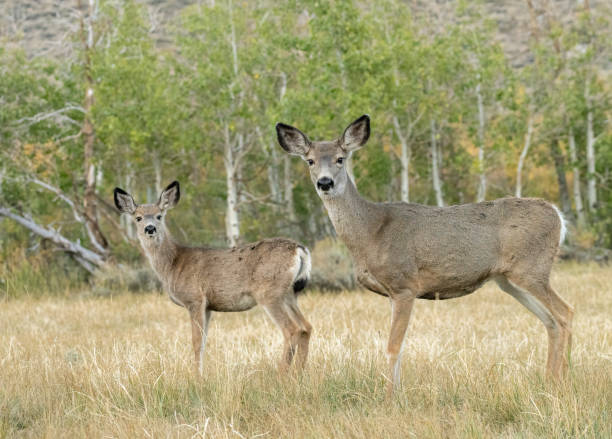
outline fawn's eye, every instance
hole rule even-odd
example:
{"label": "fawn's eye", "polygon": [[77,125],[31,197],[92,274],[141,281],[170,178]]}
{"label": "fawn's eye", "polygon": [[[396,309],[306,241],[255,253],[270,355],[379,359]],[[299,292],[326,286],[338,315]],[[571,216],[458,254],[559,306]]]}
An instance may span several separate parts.
{"label": "fawn's eye", "polygon": [[307,162],[309,166],[310,166],[314,165],[314,160],[310,159],[308,159]]}
{"label": "fawn's eye", "polygon": [[161,220],[162,219],[162,215],[157,215],[157,220]]}
{"label": "fawn's eye", "polygon": [[140,217],[136,217],[136,221],[139,222],[142,220],[142,217],[138,216]]}
{"label": "fawn's eye", "polygon": [[339,157],[336,162],[338,163],[336,164],[342,164],[344,160],[344,158],[343,157]]}

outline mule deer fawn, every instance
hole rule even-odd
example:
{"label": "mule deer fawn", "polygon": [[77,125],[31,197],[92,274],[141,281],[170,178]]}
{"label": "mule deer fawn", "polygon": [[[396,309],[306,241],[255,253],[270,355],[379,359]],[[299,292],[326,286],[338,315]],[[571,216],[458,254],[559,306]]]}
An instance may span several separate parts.
{"label": "mule deer fawn", "polygon": [[389,297],[392,310],[392,320],[387,349],[389,378],[386,395],[391,395],[399,379],[401,349],[415,298],[428,299],[450,299],[472,293],[488,280],[495,280],[502,289],[515,298],[538,317],[547,328],[549,343],[547,373],[558,378],[566,371],[569,355],[573,310],[552,288],[549,280],[552,264],[565,233],[564,220],[556,207],[540,199],[505,198],[492,201],[439,208],[411,203],[375,203],[362,198],[347,173],[345,162],[352,152],[364,146],[370,136],[370,118],[364,115],[349,125],[338,140],[314,142],[296,128],[280,123],[276,125],[279,144],[287,153],[301,157],[309,164],[311,180],[324,204],[337,233],[347,246],[354,260],[357,277],[362,285],[373,292]]}
{"label": "mule deer fawn", "polygon": [[306,361],[312,328],[297,306],[296,294],[305,288],[310,276],[311,261],[308,249],[292,240],[280,238],[268,239],[238,247],[221,249],[185,246],[174,241],[167,229],[165,219],[167,211],[176,206],[180,198],[179,182],[174,181],[163,191],[157,204],[137,205],[131,195],[119,188],[114,189],[114,201],[119,212],[130,214],[137,226],[139,240],[149,261],[172,301],[188,310],[191,320],[192,338],[196,367],[202,373],[204,353],[212,311],[223,312],[245,311],[261,304],[269,316],[281,328],[284,339],[284,351],[279,366],[282,372],[287,370],[297,350],[297,368],[302,369]]}

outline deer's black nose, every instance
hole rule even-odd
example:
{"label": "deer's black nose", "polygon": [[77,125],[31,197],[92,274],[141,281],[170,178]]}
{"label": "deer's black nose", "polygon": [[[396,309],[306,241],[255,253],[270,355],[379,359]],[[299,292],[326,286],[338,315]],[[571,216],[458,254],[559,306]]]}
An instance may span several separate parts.
{"label": "deer's black nose", "polygon": [[323,177],[317,181],[317,187],[323,191],[325,192],[332,188],[333,188],[334,184],[333,180],[331,178],[327,177]]}
{"label": "deer's black nose", "polygon": [[144,230],[145,233],[151,235],[153,235],[156,231],[156,230],[155,226],[151,225],[147,225]]}

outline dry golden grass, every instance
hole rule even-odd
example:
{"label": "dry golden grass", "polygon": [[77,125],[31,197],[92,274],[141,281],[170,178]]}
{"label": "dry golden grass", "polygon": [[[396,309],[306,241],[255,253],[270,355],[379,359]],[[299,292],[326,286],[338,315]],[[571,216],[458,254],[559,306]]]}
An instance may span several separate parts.
{"label": "dry golden grass", "polygon": [[279,377],[274,368],[281,349],[281,335],[259,308],[247,313],[213,315],[203,378],[193,374],[189,324],[186,312],[170,303],[166,296],[122,294],[113,298],[45,299],[18,299],[0,303],[0,436],[54,437],[313,437],[612,437],[612,268],[568,265],[557,267],[552,283],[575,308],[573,363],[568,381],[558,386],[543,379],[546,342],[544,326],[516,302],[491,283],[478,293],[461,299],[441,302],[417,301],[404,351],[401,389],[392,403],[384,403],[384,350],[389,324],[389,305],[384,298],[363,291],[334,295],[308,294],[300,299],[302,309],[315,328],[308,368],[303,376]]}

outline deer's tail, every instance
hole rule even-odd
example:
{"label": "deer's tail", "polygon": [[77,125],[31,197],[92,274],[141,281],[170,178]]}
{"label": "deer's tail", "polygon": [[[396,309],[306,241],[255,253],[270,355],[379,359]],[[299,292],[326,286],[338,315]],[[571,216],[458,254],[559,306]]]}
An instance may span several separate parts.
{"label": "deer's tail", "polygon": [[560,221],[560,228],[559,247],[564,242],[567,232],[566,220],[561,212],[558,207],[553,204],[551,204],[558,216]]}
{"label": "deer's tail", "polygon": [[296,258],[297,271],[293,283],[293,288],[295,293],[302,291],[306,286],[310,278],[311,266],[311,258],[309,250],[305,247],[301,245],[297,245]]}

